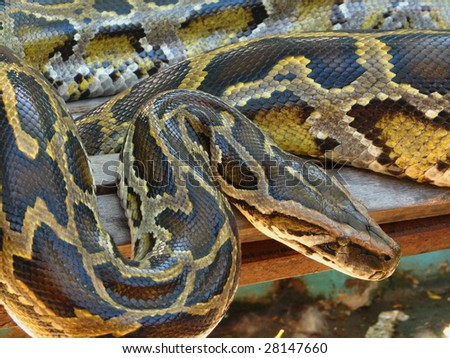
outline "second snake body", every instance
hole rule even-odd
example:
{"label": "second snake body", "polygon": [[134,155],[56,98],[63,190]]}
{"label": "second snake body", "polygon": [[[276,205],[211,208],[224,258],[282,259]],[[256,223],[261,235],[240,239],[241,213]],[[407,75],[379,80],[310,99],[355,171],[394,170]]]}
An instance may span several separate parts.
{"label": "second snake body", "polygon": [[450,33],[445,30],[358,33],[326,32],[271,37],[233,45],[184,61],[158,73],[130,90],[125,91],[83,117],[77,123],[89,154],[119,151],[130,120],[142,101],[162,91],[173,89],[192,89],[210,93],[226,101],[260,126],[285,150],[301,156],[327,157],[331,160],[392,175],[443,186],[450,185],[449,157],[450,137],[448,121],[450,117]]}

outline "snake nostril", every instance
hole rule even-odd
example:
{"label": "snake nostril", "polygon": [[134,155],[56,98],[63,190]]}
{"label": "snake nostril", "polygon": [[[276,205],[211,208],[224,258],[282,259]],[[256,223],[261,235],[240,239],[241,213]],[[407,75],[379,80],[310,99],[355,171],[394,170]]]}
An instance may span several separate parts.
{"label": "snake nostril", "polygon": [[392,258],[388,255],[386,254],[385,253],[382,257],[384,261],[389,262]]}

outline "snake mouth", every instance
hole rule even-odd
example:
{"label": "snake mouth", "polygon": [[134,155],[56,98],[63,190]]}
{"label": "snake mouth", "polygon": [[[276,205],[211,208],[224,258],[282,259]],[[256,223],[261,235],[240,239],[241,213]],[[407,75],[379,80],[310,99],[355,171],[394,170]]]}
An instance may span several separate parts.
{"label": "snake mouth", "polygon": [[239,204],[235,201],[234,203],[243,213],[255,227],[268,236],[311,258],[343,273],[360,279],[377,281],[387,278],[393,273],[399,262],[400,254],[400,248],[396,242],[382,231],[372,219],[365,219],[364,231],[356,229],[347,225],[340,225],[335,222],[328,221],[328,224],[311,223],[300,219],[278,213],[263,216],[259,211],[253,210],[251,216],[247,215],[248,207]]}
{"label": "snake mouth", "polygon": [[312,251],[317,255],[322,255],[327,264],[338,265],[337,269],[343,272],[363,279],[376,281],[385,279],[393,273],[399,262],[400,252],[398,245],[394,245],[383,251],[375,250],[365,247],[354,242],[346,238],[340,238],[331,243],[324,243],[315,246]]}

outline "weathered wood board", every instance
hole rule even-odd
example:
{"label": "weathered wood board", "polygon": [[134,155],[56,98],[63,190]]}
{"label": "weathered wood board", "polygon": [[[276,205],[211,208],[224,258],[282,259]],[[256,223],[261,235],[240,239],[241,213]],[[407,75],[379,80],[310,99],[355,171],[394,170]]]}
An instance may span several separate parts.
{"label": "weathered wood board", "polygon": [[[442,215],[450,214],[450,188],[441,188],[386,176],[355,168],[344,167],[330,171],[339,181],[345,185],[352,195],[366,206],[374,219],[379,223],[386,223],[403,221]],[[116,176],[115,172],[118,166],[118,154],[91,157],[91,165],[93,169],[95,181],[99,189],[99,193],[107,193],[107,195],[99,195],[98,199],[100,212],[108,229],[111,224],[110,232],[115,233],[116,243],[121,244],[129,241],[128,230],[122,224],[126,223],[118,198],[115,194],[110,194],[116,192]],[[262,240],[266,238],[257,231],[244,219],[242,215],[238,214],[238,224],[242,232],[241,236],[243,242]]]}
{"label": "weathered wood board", "polygon": [[[450,215],[450,188],[440,188],[425,184],[420,184],[407,180],[401,180],[367,171],[346,167],[341,167],[330,171],[339,181],[345,185],[352,195],[366,206],[374,219],[381,224],[404,222],[405,230],[415,221],[416,230],[420,231],[420,225],[427,227],[427,222],[420,219]],[[125,218],[117,197],[113,194],[116,190],[116,170],[118,166],[118,155],[109,155],[95,156],[90,158],[99,194],[99,210],[107,229],[113,234],[116,243],[123,245],[130,241]],[[265,236],[253,228],[243,216],[237,213],[237,218],[242,244],[268,240]],[[79,115],[104,102],[106,98],[69,103],[70,110],[74,115]],[[430,251],[442,248],[441,245],[431,245],[419,252]],[[414,250],[410,252],[407,248],[403,250],[412,254]],[[450,238],[448,244],[443,246],[450,247]],[[445,223],[445,217],[441,221]]]}
{"label": "weathered wood board", "polygon": [[[379,175],[354,168],[341,168],[332,170],[333,174],[345,185],[352,195],[368,207],[370,213],[382,226],[384,230],[398,241],[402,247],[403,255],[409,255],[442,249],[450,247],[450,190]],[[240,213],[235,210],[241,240],[243,247],[243,260],[240,284],[243,285],[322,271],[328,268],[305,257],[265,236],[254,228]],[[116,189],[116,177],[114,173],[118,159],[117,155],[91,157],[95,180],[103,195],[99,195],[98,200],[100,215],[107,229],[112,235],[115,241],[126,254],[130,253],[129,243],[130,239],[126,220],[118,198],[114,193]]]}

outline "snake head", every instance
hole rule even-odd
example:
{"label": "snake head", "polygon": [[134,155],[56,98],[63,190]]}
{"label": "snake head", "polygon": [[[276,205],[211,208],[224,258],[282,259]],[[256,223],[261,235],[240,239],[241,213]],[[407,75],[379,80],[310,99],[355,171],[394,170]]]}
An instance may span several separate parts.
{"label": "snake head", "polygon": [[294,176],[298,179],[285,177],[286,170],[272,170],[270,179],[266,180],[267,186],[265,191],[271,193],[272,199],[256,202],[249,206],[248,200],[234,203],[253,225],[266,235],[275,239],[311,258],[344,273],[357,278],[369,280],[381,280],[390,276],[394,271],[399,262],[400,254],[399,245],[381,229],[377,223],[370,217],[366,208],[351,197],[350,193],[334,178],[329,176],[326,172],[314,164],[292,156],[289,172],[295,169]]}
{"label": "snake head", "polygon": [[[322,221],[321,228],[324,232],[324,236],[318,235],[316,242],[314,238],[304,240],[313,252],[312,256],[316,259],[343,272],[359,278],[370,280],[381,280],[390,276],[398,265],[400,258],[400,247],[390,236],[386,234],[369,214],[365,206],[355,200],[339,181],[334,178],[325,178],[326,172],[315,166],[308,166],[308,177],[313,177],[313,182],[318,183],[314,188],[322,195]],[[316,256],[321,255],[321,259]]]}

